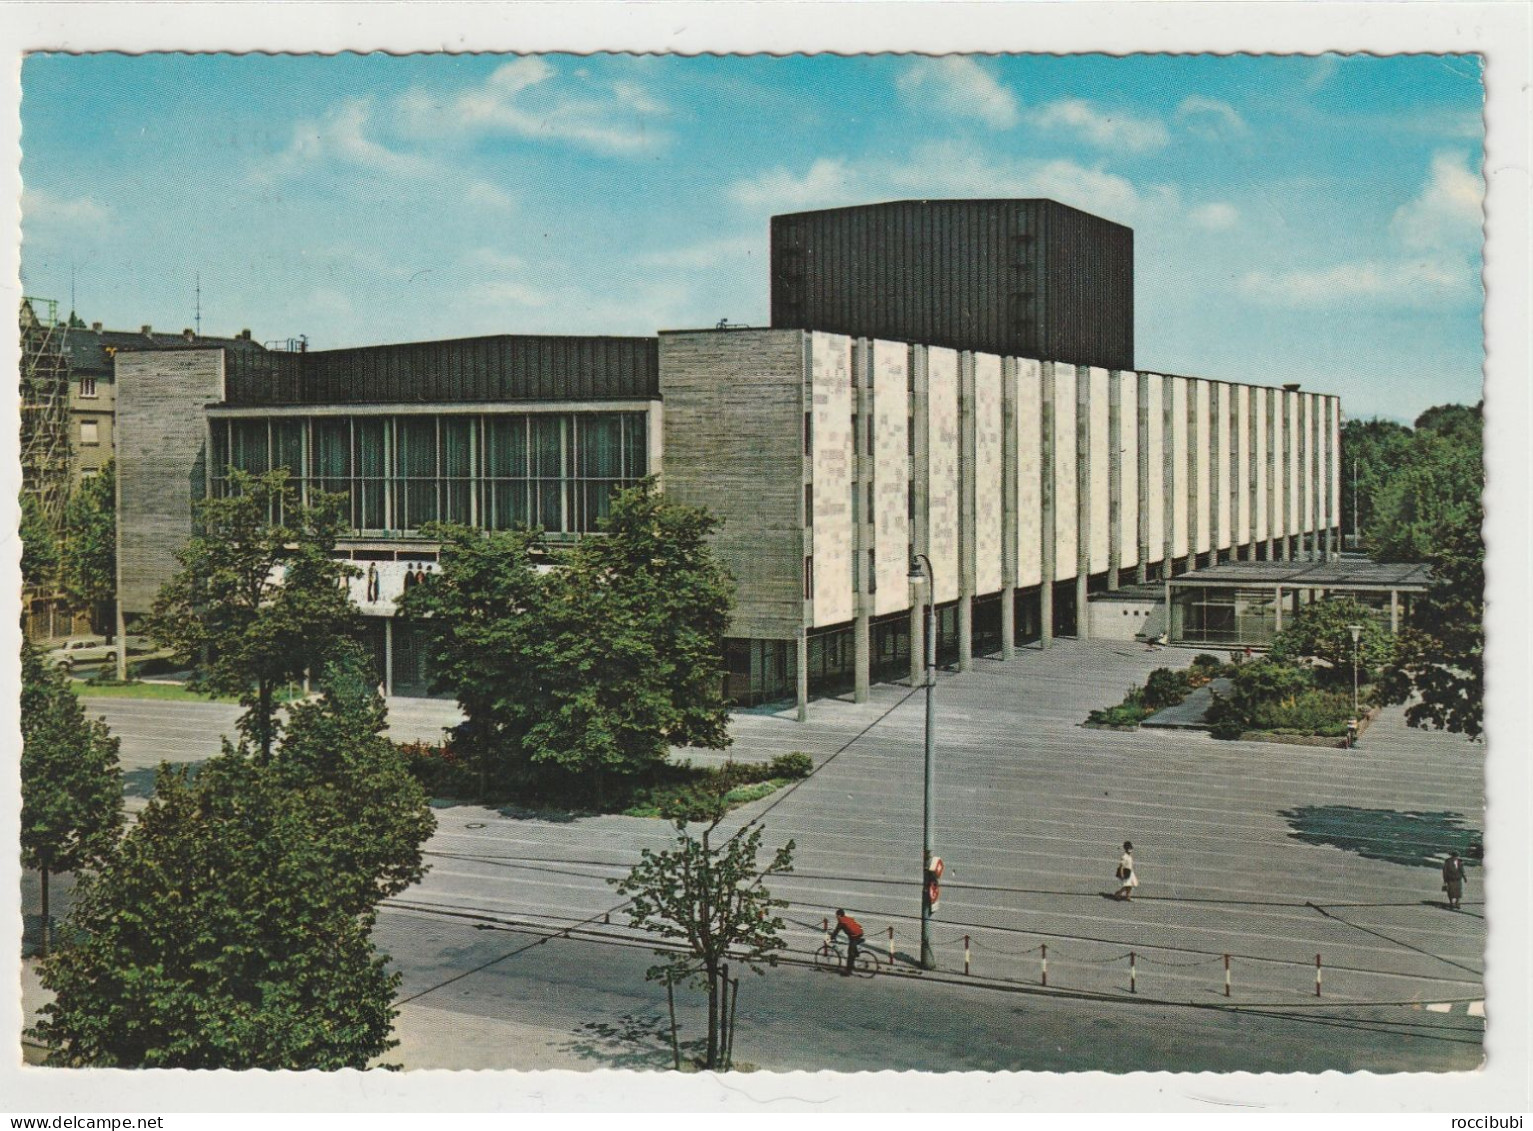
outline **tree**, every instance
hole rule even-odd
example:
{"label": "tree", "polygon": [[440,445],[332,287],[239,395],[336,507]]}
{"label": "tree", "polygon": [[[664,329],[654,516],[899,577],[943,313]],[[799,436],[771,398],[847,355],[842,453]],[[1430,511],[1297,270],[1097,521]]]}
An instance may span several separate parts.
{"label": "tree", "polygon": [[[609,880],[630,901],[627,914],[632,925],[681,944],[684,950],[656,950],[666,961],[647,970],[646,980],[677,984],[687,982],[706,988],[708,1003],[707,1069],[719,1065],[726,1002],[724,968],[730,962],[744,963],[754,974],[764,974],[763,966],[776,966],[785,923],[774,911],[788,904],[771,896],[764,883],[771,875],[792,872],[793,840],[779,849],[764,869],[756,863],[765,829],[748,826],[716,845],[713,841],[726,810],[719,796],[694,801],[675,816],[676,848],[659,852],[644,848],[640,861],[625,878]],[[705,821],[700,835],[693,836],[688,828],[689,820]]]}
{"label": "tree", "polygon": [[119,739],[111,736],[102,720],[89,720],[63,673],[51,668],[33,648],[24,645],[22,655],[21,724],[23,741],[20,764],[22,793],[21,834],[22,865],[40,871],[43,928],[42,953],[47,954],[51,932],[50,875],[98,866],[112,855],[122,828],[123,797],[118,758]]}
{"label": "tree", "polygon": [[109,463],[95,476],[85,479],[71,496],[64,509],[60,550],[59,579],[61,590],[75,608],[90,609],[96,627],[101,628],[109,619],[101,611],[114,600],[116,592],[116,527],[114,466]]}
{"label": "tree", "polygon": [[1394,660],[1394,639],[1386,628],[1379,624],[1373,610],[1350,598],[1337,598],[1305,604],[1293,619],[1274,637],[1269,654],[1274,660],[1289,661],[1312,656],[1328,664],[1331,679],[1337,682],[1351,681],[1354,646],[1349,626],[1358,625],[1361,629],[1356,650],[1360,679],[1366,681],[1381,672]]}
{"label": "tree", "polygon": [[342,525],[340,496],[314,492],[309,505],[301,504],[283,468],[256,477],[231,468],[229,494],[199,502],[193,536],[177,556],[182,569],[161,588],[148,623],[149,634],[191,666],[190,689],[216,694],[237,694],[245,710],[239,729],[268,758],[277,731],[275,696],[277,688],[321,668],[338,642],[352,634],[356,613],[344,583],[357,570],[332,556]]}
{"label": "tree", "polygon": [[1413,603],[1408,623],[1399,636],[1396,663],[1381,683],[1381,692],[1389,702],[1404,703],[1414,698],[1405,712],[1411,726],[1447,730],[1474,739],[1482,734],[1484,690],[1484,547],[1479,513],[1471,513],[1462,517],[1442,534],[1430,558],[1431,572],[1427,593]]}
{"label": "tree", "polygon": [[29,492],[21,494],[19,529],[22,545],[21,568],[24,587],[37,592],[50,592],[55,584],[59,553],[57,534],[47,519],[35,494]]}
{"label": "tree", "polygon": [[421,876],[421,846],[434,825],[423,795],[408,782],[398,754],[381,734],[381,705],[364,683],[365,664],[353,652],[327,668],[324,700],[298,708],[275,757],[265,761],[228,746],[196,774],[161,766],[154,797],[110,864],[84,887],[70,922],[76,944],[60,951],[43,969],[43,984],[57,994],[33,1034],[49,1048],[48,1064],[71,1066],[305,1069],[362,1068],[397,1042],[390,1037],[399,973],[390,973],[370,939],[379,903]]}
{"label": "tree", "polygon": [[567,568],[549,575],[540,652],[546,694],[523,740],[530,762],[556,768],[602,800],[607,776],[634,777],[664,762],[671,746],[727,747],[731,741],[723,682],[722,647],[732,599],[732,583],[707,543],[718,522],[701,509],[670,503],[647,481],[617,496],[599,537],[584,539],[572,553]]}
{"label": "tree", "polygon": [[1380,562],[1429,560],[1442,532],[1480,512],[1484,481],[1483,448],[1477,412],[1458,406],[1442,406],[1423,415],[1422,419],[1434,425],[1418,429],[1403,457],[1385,475],[1374,497],[1375,513],[1367,533],[1370,554]]}
{"label": "tree", "polygon": [[731,601],[731,581],[707,544],[716,522],[703,511],[667,502],[650,480],[617,496],[599,534],[583,539],[551,572],[534,569],[542,541],[535,531],[485,532],[458,527],[436,528],[442,547],[440,573],[427,585],[413,588],[402,603],[405,615],[424,618],[436,689],[455,694],[468,720],[464,731],[485,761],[498,751],[498,765],[568,794],[603,802],[610,779],[632,779],[664,762],[672,745],[723,748],[730,742],[722,676],[722,643]]}
{"label": "tree", "polygon": [[1340,528],[1344,534],[1361,533],[1370,529],[1375,521],[1375,499],[1389,478],[1404,462],[1412,441],[1412,430],[1400,424],[1383,419],[1347,420],[1341,431],[1341,497]]}

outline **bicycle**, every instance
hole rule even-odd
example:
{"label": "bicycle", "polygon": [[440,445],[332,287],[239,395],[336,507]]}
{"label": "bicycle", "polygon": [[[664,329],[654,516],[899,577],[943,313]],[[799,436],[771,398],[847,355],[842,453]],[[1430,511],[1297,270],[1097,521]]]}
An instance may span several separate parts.
{"label": "bicycle", "polygon": [[[840,973],[846,968],[846,952],[840,939],[832,940],[827,936],[821,947],[814,952],[814,965],[818,969]],[[859,948],[856,960],[853,965],[853,971],[858,977],[871,978],[883,971],[884,961],[864,942]]]}

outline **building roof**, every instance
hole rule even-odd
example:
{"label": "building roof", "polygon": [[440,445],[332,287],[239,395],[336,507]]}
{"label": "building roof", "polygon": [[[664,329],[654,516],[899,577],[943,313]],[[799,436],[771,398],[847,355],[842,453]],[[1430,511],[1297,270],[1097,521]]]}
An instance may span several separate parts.
{"label": "building roof", "polygon": [[1429,582],[1429,566],[1424,563],[1380,563],[1358,558],[1342,558],[1327,562],[1285,561],[1224,563],[1172,578],[1170,583],[1177,587],[1200,587],[1220,588],[1281,586],[1287,588],[1424,591]]}
{"label": "building roof", "polygon": [[265,352],[261,345],[244,337],[218,337],[196,336],[188,338],[182,333],[126,331],[73,327],[61,336],[61,349],[70,362],[71,372],[111,376],[113,369],[113,353],[152,350],[223,348],[233,350]]}

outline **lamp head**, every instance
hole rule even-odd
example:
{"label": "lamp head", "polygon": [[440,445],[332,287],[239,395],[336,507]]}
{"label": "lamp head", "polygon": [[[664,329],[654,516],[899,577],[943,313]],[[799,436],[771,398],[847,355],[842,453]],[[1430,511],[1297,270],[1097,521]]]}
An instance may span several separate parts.
{"label": "lamp head", "polygon": [[1352,624],[1347,626],[1354,644],[1359,643],[1362,630],[1362,626],[1358,624]]}

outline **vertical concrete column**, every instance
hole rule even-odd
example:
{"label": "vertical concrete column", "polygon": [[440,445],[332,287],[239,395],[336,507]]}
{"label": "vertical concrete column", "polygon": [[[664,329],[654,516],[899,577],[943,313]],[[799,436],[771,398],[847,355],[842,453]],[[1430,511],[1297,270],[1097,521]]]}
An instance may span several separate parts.
{"label": "vertical concrete column", "polygon": [[1390,630],[1392,635],[1398,634],[1399,626],[1400,603],[1398,591],[1392,589],[1389,594]]}
{"label": "vertical concrete column", "polygon": [[958,615],[959,643],[959,672],[968,671],[973,667],[973,603],[976,586],[976,465],[975,370],[974,355],[970,350],[959,354],[959,434],[960,442],[959,465],[959,592]]}
{"label": "vertical concrete column", "polygon": [[1175,520],[1175,446],[1174,379],[1166,375],[1162,380],[1162,445],[1163,481],[1162,485],[1163,505],[1163,554],[1162,575],[1168,579],[1174,572]]}
{"label": "vertical concrete column", "polygon": [[1138,559],[1135,571],[1135,583],[1141,585],[1148,582],[1148,563],[1150,555],[1149,486],[1149,375],[1142,372],[1137,374],[1136,414],[1137,438],[1137,517],[1136,528]]}
{"label": "vertical concrete column", "polygon": [[1015,646],[1015,597],[1018,575],[1018,488],[1019,464],[1017,418],[1019,367],[1016,358],[1002,358],[1002,519],[1001,657],[1004,662],[1013,659]]}
{"label": "vertical concrete column", "polygon": [[1248,519],[1246,560],[1255,561],[1258,555],[1256,534],[1258,515],[1258,480],[1261,470],[1257,464],[1258,412],[1258,398],[1261,391],[1254,387],[1247,390],[1247,461],[1246,472],[1248,496]]}
{"label": "vertical concrete column", "polygon": [[807,628],[799,628],[795,639],[796,657],[796,690],[797,708],[796,717],[799,722],[807,722],[807,706],[809,699],[809,664]]}
{"label": "vertical concrete column", "polygon": [[1050,648],[1053,639],[1056,560],[1054,469],[1055,451],[1054,422],[1055,385],[1054,362],[1041,362],[1040,426],[1040,547],[1041,569],[1040,600],[1040,649]]}
{"label": "vertical concrete column", "polygon": [[[912,346],[909,351],[910,393],[910,419],[912,423],[913,443],[910,455],[914,505],[911,521],[911,543],[916,553],[929,554],[929,436],[927,355],[923,346]],[[925,679],[924,668],[925,646],[922,601],[931,598],[924,584],[914,588],[911,615],[911,629],[910,686],[921,686]]]}
{"label": "vertical concrete column", "polygon": [[1278,423],[1280,410],[1286,413],[1286,400],[1279,390],[1269,389],[1264,392],[1269,401],[1267,419],[1267,515],[1268,521],[1267,560],[1286,560],[1285,538],[1275,534],[1282,522],[1277,505],[1277,485],[1281,463],[1277,449],[1277,439],[1281,431]]}
{"label": "vertical concrete column", "polygon": [[1329,488],[1329,466],[1326,421],[1329,416],[1329,399],[1317,395],[1314,399],[1313,420],[1315,459],[1315,490],[1317,554],[1320,561],[1329,562],[1331,558],[1329,533],[1331,518],[1330,510],[1331,496]]}
{"label": "vertical concrete column", "polygon": [[392,697],[394,693],[394,622],[392,618],[384,618],[384,625],[385,630],[384,637],[385,650],[384,663],[384,691],[386,697]]}
{"label": "vertical concrete column", "polygon": [[857,584],[853,597],[854,702],[866,702],[870,698],[871,674],[870,617],[876,583],[870,564],[868,551],[873,542],[870,483],[874,464],[871,439],[873,433],[872,344],[867,338],[859,338],[854,343],[852,359],[852,402],[856,427],[853,445],[852,490],[858,502],[854,510],[853,551],[857,561],[854,574]]}
{"label": "vertical concrete column", "polygon": [[1122,455],[1123,450],[1121,389],[1122,377],[1120,370],[1112,369],[1109,373],[1108,440],[1109,547],[1107,585],[1109,590],[1118,590],[1122,563],[1122,482],[1123,478]]}
{"label": "vertical concrete column", "polygon": [[1283,592],[1281,584],[1274,587],[1274,613],[1275,617],[1274,626],[1274,632],[1281,632],[1283,627]]}
{"label": "vertical concrete column", "polygon": [[1310,398],[1307,393],[1299,397],[1294,407],[1296,428],[1298,435],[1298,490],[1297,555],[1299,560],[1310,561],[1314,560],[1313,528],[1313,481],[1311,471],[1312,439],[1309,427],[1306,423],[1305,407]]}
{"label": "vertical concrete column", "polygon": [[1198,564],[1197,544],[1203,529],[1203,517],[1199,510],[1200,477],[1198,456],[1202,431],[1197,408],[1198,389],[1204,382],[1190,379],[1187,383],[1186,427],[1187,437],[1187,529],[1188,549],[1186,568],[1189,573],[1196,569]]}
{"label": "vertical concrete column", "polygon": [[1090,547],[1092,539],[1091,393],[1091,379],[1089,366],[1076,366],[1076,492],[1077,496],[1075,606],[1077,639],[1090,639],[1088,607],[1090,564]]}

